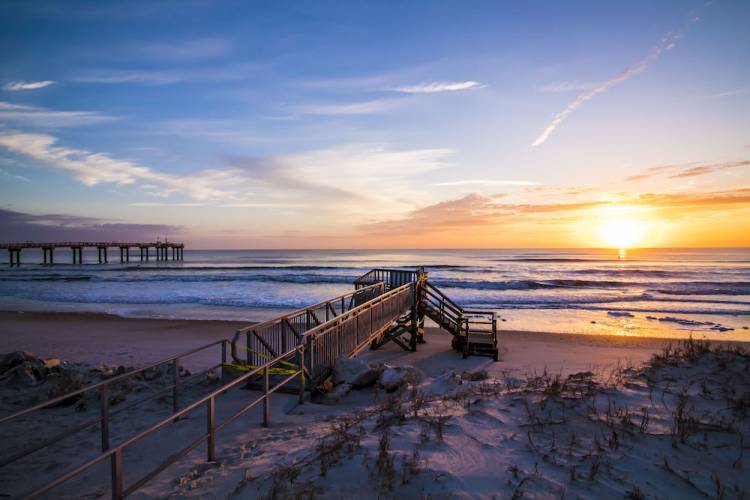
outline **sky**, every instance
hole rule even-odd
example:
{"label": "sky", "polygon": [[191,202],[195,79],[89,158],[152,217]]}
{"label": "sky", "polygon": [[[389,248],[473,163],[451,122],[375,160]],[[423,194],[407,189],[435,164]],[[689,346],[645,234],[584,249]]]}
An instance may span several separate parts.
{"label": "sky", "polygon": [[0,241],[80,239],[183,240],[189,248],[278,248],[695,247],[750,246],[750,1],[507,2],[419,1],[402,2],[320,1],[38,2],[0,2]]}

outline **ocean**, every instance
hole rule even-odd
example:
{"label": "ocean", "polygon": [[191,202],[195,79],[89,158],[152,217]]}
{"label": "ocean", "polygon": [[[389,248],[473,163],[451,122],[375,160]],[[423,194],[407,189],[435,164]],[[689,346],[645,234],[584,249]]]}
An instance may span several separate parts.
{"label": "ocean", "polygon": [[524,249],[464,250],[184,250],[184,261],[155,261],[120,264],[117,252],[107,265],[96,264],[96,251],[84,253],[84,265],[69,265],[70,250],[57,249],[55,266],[41,266],[41,254],[25,250],[22,266],[0,268],[0,310],[101,312],[129,317],[198,319],[263,320],[353,289],[352,281],[373,267],[402,268],[426,267],[431,281],[462,306],[497,310],[502,320],[501,329],[570,333],[684,337],[689,335],[726,340],[750,340],[750,249],[661,249],[629,251],[624,258],[609,250],[554,250]]}

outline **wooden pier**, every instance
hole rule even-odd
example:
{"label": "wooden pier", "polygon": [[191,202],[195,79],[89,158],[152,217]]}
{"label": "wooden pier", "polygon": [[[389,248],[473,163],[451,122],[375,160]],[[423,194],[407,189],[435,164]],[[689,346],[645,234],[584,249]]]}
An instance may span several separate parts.
{"label": "wooden pier", "polygon": [[83,264],[83,256],[82,252],[84,248],[96,248],[98,255],[98,263],[108,263],[108,249],[113,248],[119,249],[121,263],[130,262],[130,249],[132,248],[140,250],[140,261],[150,261],[150,248],[155,248],[157,261],[178,260],[183,260],[184,243],[176,242],[81,242],[46,242],[0,243],[0,250],[7,249],[9,253],[9,260],[10,266],[21,266],[21,250],[26,249],[41,249],[43,254],[43,264],[48,265],[54,264],[54,250],[60,248],[70,248],[72,252],[72,264]]}

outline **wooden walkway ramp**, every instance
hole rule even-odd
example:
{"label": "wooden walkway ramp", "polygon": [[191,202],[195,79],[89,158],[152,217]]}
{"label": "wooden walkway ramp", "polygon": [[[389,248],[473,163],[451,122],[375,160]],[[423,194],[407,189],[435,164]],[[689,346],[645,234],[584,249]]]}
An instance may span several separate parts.
{"label": "wooden walkway ramp", "polygon": [[[5,429],[33,418],[37,412],[75,398],[96,397],[100,402],[99,418],[87,420],[51,438],[33,440],[23,449],[0,454],[0,471],[80,432],[90,432],[98,427],[101,437],[101,452],[45,483],[29,487],[29,492],[21,498],[56,497],[62,488],[74,480],[84,483],[94,477],[97,467],[108,461],[112,498],[119,499],[134,493],[166,469],[199,446],[205,446],[207,461],[216,461],[216,434],[257,406],[262,405],[263,425],[269,424],[271,394],[285,389],[297,392],[300,404],[304,402],[307,388],[313,390],[331,374],[337,359],[355,356],[364,349],[376,349],[391,341],[408,351],[416,351],[423,338],[425,318],[431,319],[453,336],[452,347],[463,355],[488,355],[498,360],[496,317],[493,311],[468,310],[461,307],[431,283],[426,272],[420,268],[416,270],[374,269],[357,279],[351,292],[265,322],[239,329],[231,340],[225,339],[114,377],[45,402],[0,419],[0,425]],[[156,439],[154,435],[194,412],[205,410],[205,430],[139,478],[132,479],[133,472],[126,474],[123,453],[134,445]],[[110,435],[110,422],[114,416],[146,401],[171,396],[172,409],[168,417],[134,435],[117,438]],[[147,372],[171,368],[171,383],[114,410],[109,407],[109,394],[122,384]],[[184,392],[189,381],[217,369],[221,375],[220,387],[193,401],[184,401]],[[180,365],[185,358],[205,351],[216,353],[216,363],[204,371],[185,378],[179,377]],[[243,387],[253,383],[260,391],[248,401],[243,397],[241,407],[219,413],[215,405],[231,390]]]}
{"label": "wooden walkway ramp", "polygon": [[466,357],[470,355],[488,355],[498,360],[496,318],[494,311],[465,310],[428,281],[428,275],[423,269],[405,270],[375,269],[356,279],[354,291],[269,321],[238,330],[231,341],[233,361],[242,366],[258,366],[297,345],[304,351],[304,371],[309,381],[316,385],[330,375],[336,360],[342,357],[353,357],[366,348],[376,349],[392,341],[406,350],[416,351],[424,333],[425,316],[432,319],[443,329],[454,336],[452,346]]}

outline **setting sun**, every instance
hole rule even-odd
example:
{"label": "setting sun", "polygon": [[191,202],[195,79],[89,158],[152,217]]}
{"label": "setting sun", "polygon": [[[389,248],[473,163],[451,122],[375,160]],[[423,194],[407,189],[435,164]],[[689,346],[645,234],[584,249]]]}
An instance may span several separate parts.
{"label": "setting sun", "polygon": [[613,217],[603,220],[601,225],[597,229],[598,234],[602,243],[610,247],[620,249],[625,249],[632,248],[641,244],[644,240],[646,232],[646,223],[635,218],[624,216],[619,217]]}

